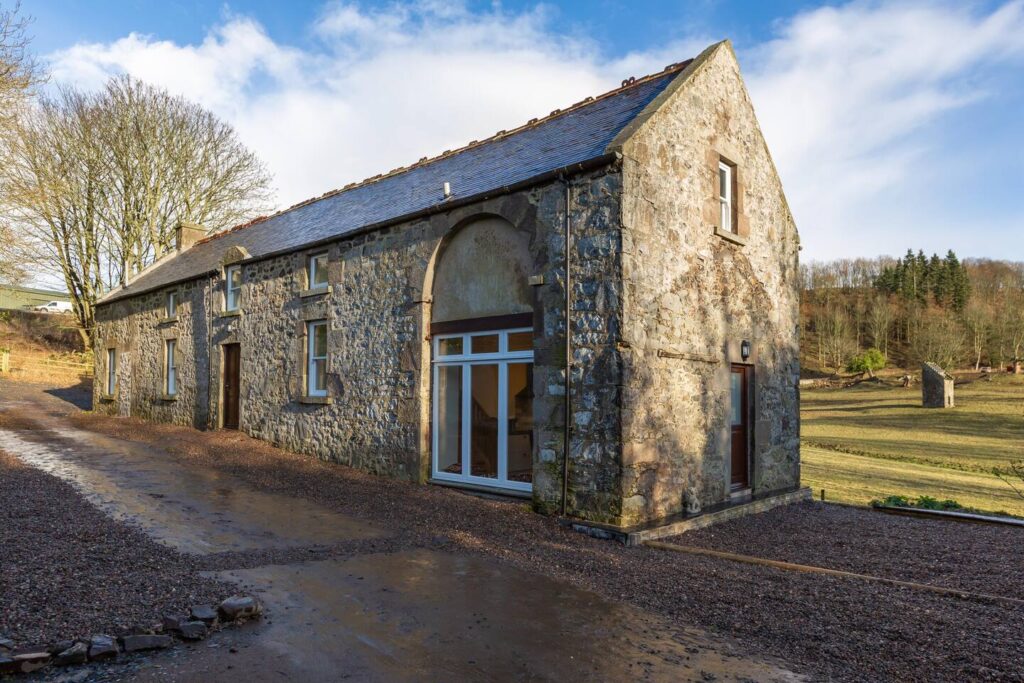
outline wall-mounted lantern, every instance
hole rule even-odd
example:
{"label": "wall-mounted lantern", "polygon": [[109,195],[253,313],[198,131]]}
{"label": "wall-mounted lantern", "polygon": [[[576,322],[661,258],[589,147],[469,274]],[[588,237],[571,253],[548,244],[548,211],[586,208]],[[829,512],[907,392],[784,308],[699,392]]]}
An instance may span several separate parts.
{"label": "wall-mounted lantern", "polygon": [[751,352],[751,343],[747,340],[742,340],[740,348],[741,356],[744,361],[748,360]]}

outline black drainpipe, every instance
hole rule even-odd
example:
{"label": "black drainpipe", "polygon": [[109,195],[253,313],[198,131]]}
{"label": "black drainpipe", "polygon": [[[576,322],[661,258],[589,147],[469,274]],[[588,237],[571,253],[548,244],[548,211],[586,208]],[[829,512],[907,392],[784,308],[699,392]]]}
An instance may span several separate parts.
{"label": "black drainpipe", "polygon": [[565,435],[563,452],[562,475],[561,515],[565,517],[567,512],[568,478],[571,435],[571,372],[572,366],[571,327],[572,282],[570,267],[570,251],[572,243],[570,212],[571,191],[569,181],[563,175],[561,179],[565,187],[564,234],[565,239],[563,264],[564,268],[565,302],[565,368],[564,391]]}

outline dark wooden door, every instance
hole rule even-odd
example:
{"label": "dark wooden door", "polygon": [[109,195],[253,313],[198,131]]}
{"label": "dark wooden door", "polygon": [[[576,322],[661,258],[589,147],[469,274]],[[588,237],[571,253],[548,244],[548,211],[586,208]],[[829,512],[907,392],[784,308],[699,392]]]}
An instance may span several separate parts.
{"label": "dark wooden door", "polygon": [[750,433],[750,404],[749,400],[751,367],[741,365],[733,365],[731,369],[731,487],[735,491],[749,487]]}
{"label": "dark wooden door", "polygon": [[227,429],[238,429],[239,423],[239,410],[240,344],[225,344],[223,348],[224,369],[223,374],[223,427]]}

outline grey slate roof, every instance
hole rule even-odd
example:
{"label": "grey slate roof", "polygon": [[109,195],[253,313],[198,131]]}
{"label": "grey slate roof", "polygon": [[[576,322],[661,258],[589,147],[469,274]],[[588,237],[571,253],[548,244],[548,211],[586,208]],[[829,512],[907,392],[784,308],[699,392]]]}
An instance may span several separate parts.
{"label": "grey slate roof", "polygon": [[450,182],[453,199],[457,200],[497,190],[567,166],[604,156],[615,137],[647,107],[686,66],[686,62],[667,67],[663,72],[631,82],[618,89],[522,127],[380,177],[305,202],[269,217],[210,237],[151,266],[123,288],[113,290],[101,302],[106,303],[216,271],[227,248],[242,245],[253,258],[288,251],[444,205],[443,182]]}

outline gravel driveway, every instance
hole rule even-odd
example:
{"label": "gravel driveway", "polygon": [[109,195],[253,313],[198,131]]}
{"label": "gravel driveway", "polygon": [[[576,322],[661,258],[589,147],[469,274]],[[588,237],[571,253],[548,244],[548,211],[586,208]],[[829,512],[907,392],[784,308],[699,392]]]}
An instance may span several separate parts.
{"label": "gravel driveway", "polygon": [[195,558],[172,551],[134,527],[109,518],[63,481],[29,466],[0,450],[0,607],[0,634],[20,644],[42,644],[99,633],[117,633],[135,626],[150,627],[163,612],[183,611],[193,604],[214,604],[231,594],[231,585],[199,576]]}
{"label": "gravel driveway", "polygon": [[980,593],[1024,599],[1024,528],[899,517],[863,509],[815,503],[805,503],[772,510],[664,540],[669,542],[939,586]]}
{"label": "gravel driveway", "polygon": [[[368,556],[402,558],[416,552],[477,559],[492,571],[525,572],[535,578],[522,589],[555,599],[562,585],[607,603],[600,611],[621,607],[623,634],[676,632],[668,641],[694,650],[693,657],[717,664],[676,670],[675,680],[736,678],[744,665],[773,662],[779,667],[746,677],[759,681],[790,668],[813,679],[849,681],[1024,680],[1024,609],[955,598],[857,580],[804,574],[646,548],[628,548],[568,531],[554,520],[531,513],[523,504],[484,500],[436,487],[415,485],[378,478],[283,451],[235,432],[210,432],[79,413],[52,419],[80,430],[147,445],[183,468],[206,468],[261,492],[299,499],[388,531],[384,537],[301,546],[218,552],[196,558],[202,569],[228,570],[224,578],[262,576],[279,589],[285,577],[269,578],[261,567],[300,562],[319,571],[330,562],[347,578],[337,583],[344,592],[369,567],[356,564]],[[835,529],[830,566],[912,580],[980,581],[994,594],[1010,582],[993,583],[1007,571],[1020,578],[1020,566],[1004,540],[961,545],[948,542],[949,527],[942,523],[847,511],[814,504],[753,518],[747,524],[768,524],[769,530],[721,527],[685,537],[686,543],[699,542],[734,551],[768,550],[778,542],[777,558],[821,564],[830,530]],[[660,655],[642,654],[644,638],[617,659],[631,660],[624,677],[656,680],[677,655],[666,643],[651,636],[648,645]],[[556,611],[540,622],[538,648],[565,648]],[[379,585],[374,603],[363,607],[400,625],[402,609],[384,598],[389,585]],[[26,403],[8,408],[8,416],[38,415],[43,398],[27,393],[19,397]],[[979,551],[997,556],[987,578],[972,579]],[[218,658],[203,650],[190,660],[203,671],[221,671]],[[901,555],[895,551],[902,532],[916,544]],[[355,661],[355,672],[371,670],[373,659]],[[421,605],[411,628],[435,608]],[[431,570],[419,573],[429,593]],[[494,634],[501,646],[503,633],[513,630],[507,625]],[[613,680],[622,676],[602,677],[599,670],[590,680]],[[381,559],[383,571],[398,571]]]}
{"label": "gravel driveway", "polygon": [[[204,571],[263,599],[267,616],[262,622],[218,633],[211,641],[97,668],[89,680],[162,681],[196,680],[302,681],[541,680],[643,680],[804,681],[777,659],[749,651],[743,643],[685,624],[675,624],[663,615],[496,557],[472,531],[475,518],[507,518],[506,529],[525,522],[516,545],[535,543],[545,529],[574,541],[582,538],[528,512],[522,504],[481,500],[450,491],[389,482],[287,454],[234,433],[205,434],[181,428],[173,435],[134,421],[110,420],[108,434],[84,427],[97,417],[66,415],[53,401],[26,388],[0,385],[0,445],[41,470],[24,468],[61,486],[53,503],[73,498],[160,542],[172,557],[187,557],[184,572]],[[92,554],[50,554],[45,567],[28,565],[27,575],[54,567],[63,572],[102,573],[101,581],[120,582],[119,567],[93,563]],[[61,600],[33,590],[30,580],[19,588],[48,608],[45,626],[61,630]],[[125,619],[122,604],[97,605],[97,619]],[[136,611],[158,617],[164,607],[144,595]],[[72,482],[74,491],[53,476]]]}

